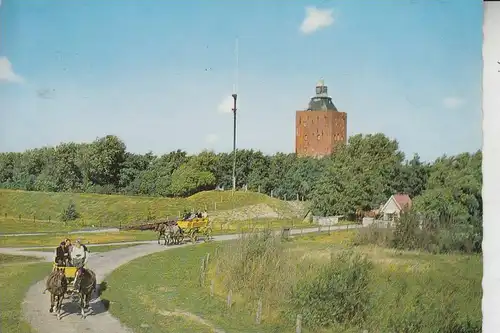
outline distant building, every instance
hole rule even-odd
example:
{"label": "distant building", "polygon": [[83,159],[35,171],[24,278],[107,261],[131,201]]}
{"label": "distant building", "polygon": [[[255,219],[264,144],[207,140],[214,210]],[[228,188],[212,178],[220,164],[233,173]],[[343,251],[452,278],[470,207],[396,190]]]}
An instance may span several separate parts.
{"label": "distant building", "polygon": [[392,195],[380,210],[380,214],[383,216],[383,220],[390,221],[394,220],[395,217],[399,218],[401,213],[410,210],[412,205],[412,201],[408,194],[396,194]]}
{"label": "distant building", "polygon": [[311,98],[307,110],[301,110],[296,112],[296,138],[295,151],[298,157],[308,156],[313,157],[322,157],[334,153],[335,147],[341,143],[346,143],[347,135],[347,114],[343,112],[339,112],[328,95],[328,88],[321,79],[316,86],[316,95]]}

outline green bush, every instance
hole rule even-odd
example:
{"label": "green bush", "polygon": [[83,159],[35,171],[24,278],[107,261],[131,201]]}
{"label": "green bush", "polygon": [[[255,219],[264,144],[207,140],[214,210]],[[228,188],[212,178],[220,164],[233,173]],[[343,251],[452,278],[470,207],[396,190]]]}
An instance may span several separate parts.
{"label": "green bush", "polygon": [[70,202],[66,208],[64,208],[60,216],[60,219],[64,222],[73,221],[79,218],[79,213],[77,212],[75,204],[72,202]]}
{"label": "green bush", "polygon": [[359,254],[348,251],[341,253],[332,259],[331,263],[322,267],[316,276],[311,279],[305,279],[299,282],[294,288],[290,299],[290,303],[294,314],[299,313],[303,315],[304,325],[313,328],[327,327],[338,324],[360,323],[364,321],[369,306],[370,294],[368,289],[370,272],[373,265],[364,257]]}

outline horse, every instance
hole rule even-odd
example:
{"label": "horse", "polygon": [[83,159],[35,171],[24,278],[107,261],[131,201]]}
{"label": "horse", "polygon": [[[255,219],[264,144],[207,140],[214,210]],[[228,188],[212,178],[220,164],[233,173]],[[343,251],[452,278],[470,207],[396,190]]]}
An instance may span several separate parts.
{"label": "horse", "polygon": [[155,232],[158,232],[158,244],[160,244],[160,240],[163,236],[163,238],[166,246],[167,242],[166,231],[167,227],[165,223],[159,223],[155,228]]}
{"label": "horse", "polygon": [[75,284],[75,289],[79,296],[79,303],[81,311],[82,318],[84,319],[86,318],[86,314],[85,310],[88,309],[90,300],[92,296],[92,292],[96,291],[96,275],[92,270],[82,267],[76,279]]}
{"label": "horse", "polygon": [[179,244],[183,238],[183,232],[181,228],[176,224],[174,225],[167,225],[165,229],[166,237],[166,243],[164,244],[167,244],[167,240],[168,240],[168,244]]}
{"label": "horse", "polygon": [[57,316],[57,320],[61,320],[61,314],[62,302],[68,286],[68,281],[66,277],[64,272],[64,268],[56,268],[48,277],[46,283],[46,288],[44,292],[48,290],[51,295],[50,301],[51,303],[49,311],[50,313],[54,313],[54,305]]}

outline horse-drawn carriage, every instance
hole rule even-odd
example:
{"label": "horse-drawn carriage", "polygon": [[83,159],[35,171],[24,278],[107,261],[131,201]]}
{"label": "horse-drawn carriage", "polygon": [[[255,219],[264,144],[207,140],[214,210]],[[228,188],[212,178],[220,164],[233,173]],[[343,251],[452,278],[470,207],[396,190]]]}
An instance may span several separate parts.
{"label": "horse-drawn carriage", "polygon": [[177,221],[177,225],[183,230],[185,236],[189,237],[192,243],[196,243],[198,240],[200,234],[204,236],[204,240],[207,241],[212,238],[212,226],[208,218],[195,218],[191,220],[183,220]]}
{"label": "horse-drawn carriage", "polygon": [[194,244],[198,241],[200,235],[203,235],[205,241],[211,240],[212,236],[212,225],[208,218],[192,218],[194,219],[176,220],[178,221],[173,220],[165,222],[157,223],[154,229],[158,234],[158,244],[160,244],[160,239],[163,238],[165,242],[165,245],[180,244],[187,238]]}

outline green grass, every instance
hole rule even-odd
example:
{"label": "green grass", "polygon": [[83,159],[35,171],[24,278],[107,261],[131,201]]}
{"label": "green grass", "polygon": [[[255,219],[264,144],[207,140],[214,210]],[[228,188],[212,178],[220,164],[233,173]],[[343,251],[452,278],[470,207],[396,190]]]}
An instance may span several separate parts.
{"label": "green grass", "polygon": [[[101,245],[89,247],[88,248],[91,253],[97,253],[106,252],[119,249],[127,248],[140,245],[141,244],[124,244],[122,245]],[[38,248],[34,249],[28,248],[29,249],[25,249],[25,251],[30,251],[49,252],[54,252],[55,248]]]}
{"label": "green grass", "polygon": [[[216,281],[214,298],[210,296],[210,279],[214,276],[210,274],[203,287],[199,287],[201,258],[210,252],[212,266],[218,255],[224,255],[223,248],[237,252],[235,245],[210,243],[194,247],[180,248],[142,258],[120,267],[107,278],[108,288],[103,297],[111,301],[110,311],[136,332],[186,332],[195,331],[184,319],[182,327],[165,326],[163,320],[172,319],[161,314],[165,311],[189,312],[202,317],[212,325],[230,332],[279,332],[294,331],[293,319],[285,318],[281,312],[286,307],[285,303],[265,309],[261,325],[255,325],[255,301],[251,301],[243,294],[233,293],[234,306],[228,310],[226,305],[227,289]],[[426,253],[398,251],[371,246],[353,247],[353,251],[365,254],[374,265],[370,281],[371,300],[367,319],[363,327],[342,327],[314,330],[303,327],[303,332],[360,332],[364,329],[374,332],[389,332],[396,324],[407,325],[401,330],[409,333],[424,332],[433,332],[444,323],[470,321],[476,325],[481,322],[481,288],[482,258],[476,255],[434,255]],[[303,278],[305,274],[316,275],[317,268],[329,262],[331,253],[346,248],[356,231],[345,231],[336,233],[299,237],[284,244],[289,258],[300,270],[291,275]],[[310,271],[300,269],[302,264],[312,265]],[[140,327],[144,322],[151,326],[146,329]],[[273,274],[273,270],[266,269],[269,274]],[[409,330],[410,324],[415,327]],[[227,273],[221,272],[220,277]],[[463,332],[478,332],[472,330]]]}
{"label": "green grass", "polygon": [[102,244],[120,242],[143,241],[157,240],[157,234],[151,231],[121,231],[119,232],[96,233],[78,234],[70,234],[64,233],[47,235],[27,236],[0,236],[0,247],[18,247],[18,248],[34,246],[38,247],[45,246],[58,246],[63,239],[68,238],[72,240],[80,239],[85,244]]}
{"label": "green grass", "polygon": [[[253,325],[251,315],[237,309],[233,311],[225,311],[224,301],[217,298],[211,298],[207,287],[199,288],[198,281],[200,258],[208,252],[213,253],[217,244],[211,243],[194,247],[180,248],[168,251],[168,256],[155,254],[148,256],[146,260],[136,260],[117,269],[107,280],[107,289],[102,297],[111,301],[110,312],[117,317],[126,325],[138,333],[155,332],[191,332],[198,331],[186,324],[182,327],[165,326],[161,319],[166,319],[161,313],[165,311],[185,311],[197,314],[202,313],[204,319],[216,326],[231,332],[255,332],[262,331]],[[151,326],[146,329],[140,326],[145,323]],[[192,325],[195,321],[189,321]],[[161,271],[156,271],[161,267]],[[127,289],[127,293],[122,292]]]}
{"label": "green grass", "polygon": [[[2,266],[0,263],[0,288],[1,292],[0,303],[0,331],[11,333],[29,333],[34,332],[28,323],[24,321],[21,311],[21,305],[25,295],[30,286],[47,276],[51,269],[51,264],[47,263],[37,263],[33,264],[23,264],[8,266]],[[0,259],[4,256],[0,254]]]}
{"label": "green grass", "polygon": [[[290,204],[260,193],[250,192],[213,191],[201,192],[187,198],[170,198],[135,196],[70,193],[51,193],[0,189],[0,232],[25,232],[36,231],[73,230],[85,227],[114,227],[125,226],[140,221],[145,221],[148,217],[155,218],[177,217],[184,209],[207,210],[209,214],[222,211],[260,204],[266,204],[281,214],[288,216],[291,210]],[[81,218],[66,224],[60,221],[60,215],[70,202],[74,203]]]}
{"label": "green grass", "polygon": [[24,263],[28,262],[39,261],[39,258],[26,256],[17,255],[1,254],[0,255],[0,266],[5,264],[16,263]]}
{"label": "green grass", "polygon": [[[86,244],[99,244],[119,242],[142,241],[146,241],[157,240],[157,233],[150,231],[121,231],[117,232],[88,233],[76,234],[71,234],[60,232],[53,234],[30,236],[32,235],[20,236],[0,236],[0,247],[57,246],[63,239],[68,238],[73,240],[80,239]],[[227,223],[214,223],[213,235],[227,234],[231,234],[243,232],[249,232],[256,229],[262,229],[269,228],[278,230],[285,226],[300,228],[307,228],[312,226],[299,220],[292,220],[284,219],[280,220],[272,219],[262,219],[251,221],[242,221]]]}

